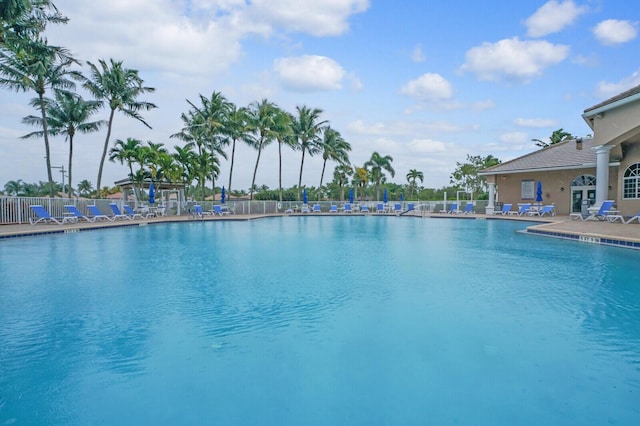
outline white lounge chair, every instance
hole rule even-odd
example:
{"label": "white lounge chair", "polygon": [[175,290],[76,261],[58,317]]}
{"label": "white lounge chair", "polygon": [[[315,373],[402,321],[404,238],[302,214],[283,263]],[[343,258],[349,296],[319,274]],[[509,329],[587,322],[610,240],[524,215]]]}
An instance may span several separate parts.
{"label": "white lounge chair", "polygon": [[31,225],[34,225],[41,222],[44,223],[50,223],[52,222],[61,225],[65,223],[76,222],[75,218],[71,217],[66,217],[58,218],[52,217],[49,213],[43,206],[37,205],[31,205],[30,207],[38,217],[36,220],[29,218]]}
{"label": "white lounge chair", "polygon": [[132,220],[133,218],[127,215],[122,213],[116,203],[112,203],[111,202],[110,207],[112,210],[113,214],[112,219],[115,220],[121,219],[124,220]]}
{"label": "white lounge chair", "polygon": [[66,205],[64,206],[67,211],[73,215],[77,221],[84,220],[88,222],[94,222],[95,219],[93,218],[88,217],[82,214],[75,205]]}
{"label": "white lounge chair", "polygon": [[640,211],[639,213],[632,217],[624,223],[628,224],[635,220],[637,220],[639,224],[640,222]]}
{"label": "white lounge chair", "polygon": [[103,220],[112,221],[114,220],[110,217],[104,214],[100,211],[96,205],[88,205],[87,207],[92,215],[93,221],[98,221]]}
{"label": "white lounge chair", "polygon": [[509,203],[508,204],[504,204],[501,210],[494,211],[494,215],[500,214],[504,216],[510,214],[511,209],[513,204]]}

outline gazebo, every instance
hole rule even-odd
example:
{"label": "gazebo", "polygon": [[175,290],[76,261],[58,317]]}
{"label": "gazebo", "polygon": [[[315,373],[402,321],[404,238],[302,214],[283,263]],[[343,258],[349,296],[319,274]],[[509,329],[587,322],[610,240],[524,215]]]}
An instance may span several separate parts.
{"label": "gazebo", "polygon": [[[153,181],[155,192],[156,204],[163,205],[170,209],[175,209],[177,215],[180,215],[185,203],[185,184],[181,183],[162,181]],[[146,180],[141,183],[137,182],[133,182],[130,178],[126,178],[113,183],[120,188],[122,193],[122,200],[125,202],[134,201],[137,205],[141,203],[142,194],[139,192],[142,191],[148,193],[152,180]]]}

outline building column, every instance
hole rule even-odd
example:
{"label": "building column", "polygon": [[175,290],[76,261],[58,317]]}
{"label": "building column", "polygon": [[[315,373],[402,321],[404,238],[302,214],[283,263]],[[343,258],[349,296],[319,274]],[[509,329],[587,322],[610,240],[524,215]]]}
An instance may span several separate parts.
{"label": "building column", "polygon": [[489,195],[488,204],[486,208],[486,212],[484,212],[488,215],[492,215],[494,214],[495,206],[495,183],[488,183],[488,193]]}
{"label": "building column", "polygon": [[596,152],[596,203],[600,203],[608,198],[609,176],[609,165],[610,151],[613,147],[613,145],[602,145],[593,148]]}

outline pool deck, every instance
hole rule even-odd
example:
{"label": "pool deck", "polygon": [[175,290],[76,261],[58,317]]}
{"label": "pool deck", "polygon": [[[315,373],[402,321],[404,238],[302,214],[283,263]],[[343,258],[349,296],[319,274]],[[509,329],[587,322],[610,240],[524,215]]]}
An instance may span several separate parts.
{"label": "pool deck", "polygon": [[[480,214],[466,215],[459,215],[428,213],[421,217],[428,218],[481,219],[492,220],[507,220],[539,223],[527,226],[525,230],[528,234],[567,239],[590,243],[610,245],[640,250],[640,224],[636,222],[631,224],[613,223],[605,221],[585,221],[573,220],[568,216],[537,217],[523,216],[506,216],[497,215],[493,216]],[[131,226],[142,226],[160,223],[175,222],[192,222],[224,220],[229,221],[242,221],[258,219],[267,217],[282,216],[282,213],[273,215],[246,215],[206,216],[202,218],[194,218],[190,216],[168,216],[156,218],[130,220],[106,221],[93,223],[81,222],[61,225],[53,224],[35,224],[0,225],[0,240],[15,238],[63,233],[70,233],[114,227]],[[290,216],[340,216],[345,214],[337,213],[312,213],[308,214],[295,214]],[[379,216],[375,212],[369,216]],[[363,215],[357,213],[347,215]]]}

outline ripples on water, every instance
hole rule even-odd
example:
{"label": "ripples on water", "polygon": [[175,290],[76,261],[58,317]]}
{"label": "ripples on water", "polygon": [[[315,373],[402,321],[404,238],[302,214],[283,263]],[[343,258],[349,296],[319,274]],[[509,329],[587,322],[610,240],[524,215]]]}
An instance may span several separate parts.
{"label": "ripples on water", "polygon": [[398,424],[487,423],[493,424],[634,423],[639,419],[640,300],[638,252],[518,234],[521,224],[487,221],[365,217],[299,217],[236,223],[223,222],[160,225],[1,242],[0,260],[0,423],[109,424],[217,423],[222,424]]}

